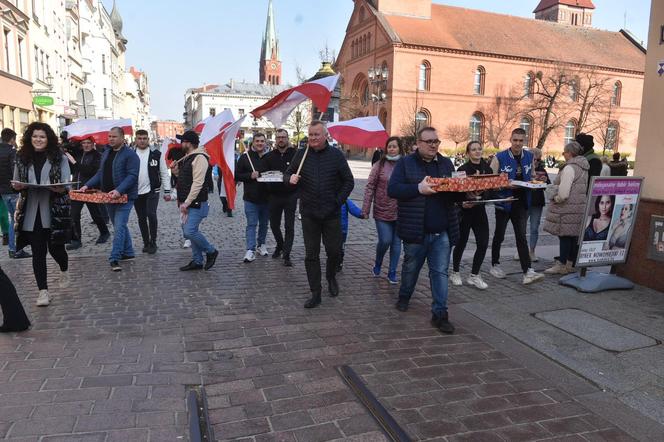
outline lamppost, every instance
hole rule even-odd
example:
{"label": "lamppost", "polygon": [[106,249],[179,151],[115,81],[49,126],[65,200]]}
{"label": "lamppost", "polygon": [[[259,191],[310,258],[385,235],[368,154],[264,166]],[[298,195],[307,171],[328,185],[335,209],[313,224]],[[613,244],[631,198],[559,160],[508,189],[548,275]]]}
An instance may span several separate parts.
{"label": "lamppost", "polygon": [[371,86],[370,99],[374,104],[374,111],[380,103],[386,102],[387,98],[387,83],[389,75],[389,71],[386,65],[379,67],[370,67],[368,70],[368,78]]}

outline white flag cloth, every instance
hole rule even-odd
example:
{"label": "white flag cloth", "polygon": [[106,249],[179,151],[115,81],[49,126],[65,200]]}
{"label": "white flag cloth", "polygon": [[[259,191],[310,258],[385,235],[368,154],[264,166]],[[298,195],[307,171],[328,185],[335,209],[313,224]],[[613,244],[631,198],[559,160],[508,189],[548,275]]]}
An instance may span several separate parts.
{"label": "white flag cloth", "polygon": [[81,141],[88,138],[92,138],[96,144],[108,144],[108,133],[112,127],[121,127],[125,135],[132,135],[132,119],[105,120],[95,119],[81,119],[63,128],[68,134],[68,138],[73,141]]}
{"label": "white flag cloth", "polygon": [[227,109],[212,118],[207,119],[200,136],[200,145],[204,145],[218,135],[223,130],[235,121],[232,113],[230,109]]}

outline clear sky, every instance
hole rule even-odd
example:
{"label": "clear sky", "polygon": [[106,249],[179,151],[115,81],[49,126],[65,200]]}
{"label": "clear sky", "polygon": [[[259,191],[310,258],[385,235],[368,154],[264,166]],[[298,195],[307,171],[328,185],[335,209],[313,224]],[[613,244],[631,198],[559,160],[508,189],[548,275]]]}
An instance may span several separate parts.
{"label": "clear sky", "polygon": [[[152,113],[161,119],[182,120],[185,89],[206,84],[222,84],[232,79],[258,83],[258,67],[261,39],[265,26],[268,0],[115,0],[124,20],[124,35],[129,40],[127,52],[127,68],[132,65],[147,72],[150,86]],[[341,45],[353,6],[353,0],[273,0],[285,83],[296,83],[296,66],[300,66],[305,74],[313,75],[320,65],[319,51],[327,45],[337,52]],[[594,27],[616,31],[624,27],[625,17],[627,12],[627,28],[641,40],[647,40],[650,0],[595,0]],[[538,0],[447,0],[435,2],[527,17],[531,17]],[[110,12],[114,0],[102,0]]]}

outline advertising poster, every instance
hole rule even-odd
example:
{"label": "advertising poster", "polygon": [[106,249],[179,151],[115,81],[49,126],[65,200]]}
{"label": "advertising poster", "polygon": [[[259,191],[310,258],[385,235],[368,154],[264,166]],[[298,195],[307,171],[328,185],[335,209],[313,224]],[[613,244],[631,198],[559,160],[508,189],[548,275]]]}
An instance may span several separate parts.
{"label": "advertising poster", "polygon": [[620,264],[626,261],[637,212],[639,198],[643,179],[639,177],[594,177],[591,183],[591,189],[586,207],[585,218],[580,239],[580,245],[577,260],[577,265],[582,267]]}

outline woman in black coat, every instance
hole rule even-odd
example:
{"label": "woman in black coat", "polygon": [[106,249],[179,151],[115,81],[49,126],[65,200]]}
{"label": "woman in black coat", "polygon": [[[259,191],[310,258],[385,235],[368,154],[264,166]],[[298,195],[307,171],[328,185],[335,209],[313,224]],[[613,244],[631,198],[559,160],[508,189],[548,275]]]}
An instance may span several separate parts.
{"label": "woman in black coat", "polygon": [[0,328],[0,332],[17,332],[27,330],[31,324],[23,308],[14,286],[9,278],[0,267],[0,309],[2,312],[3,322]]}

